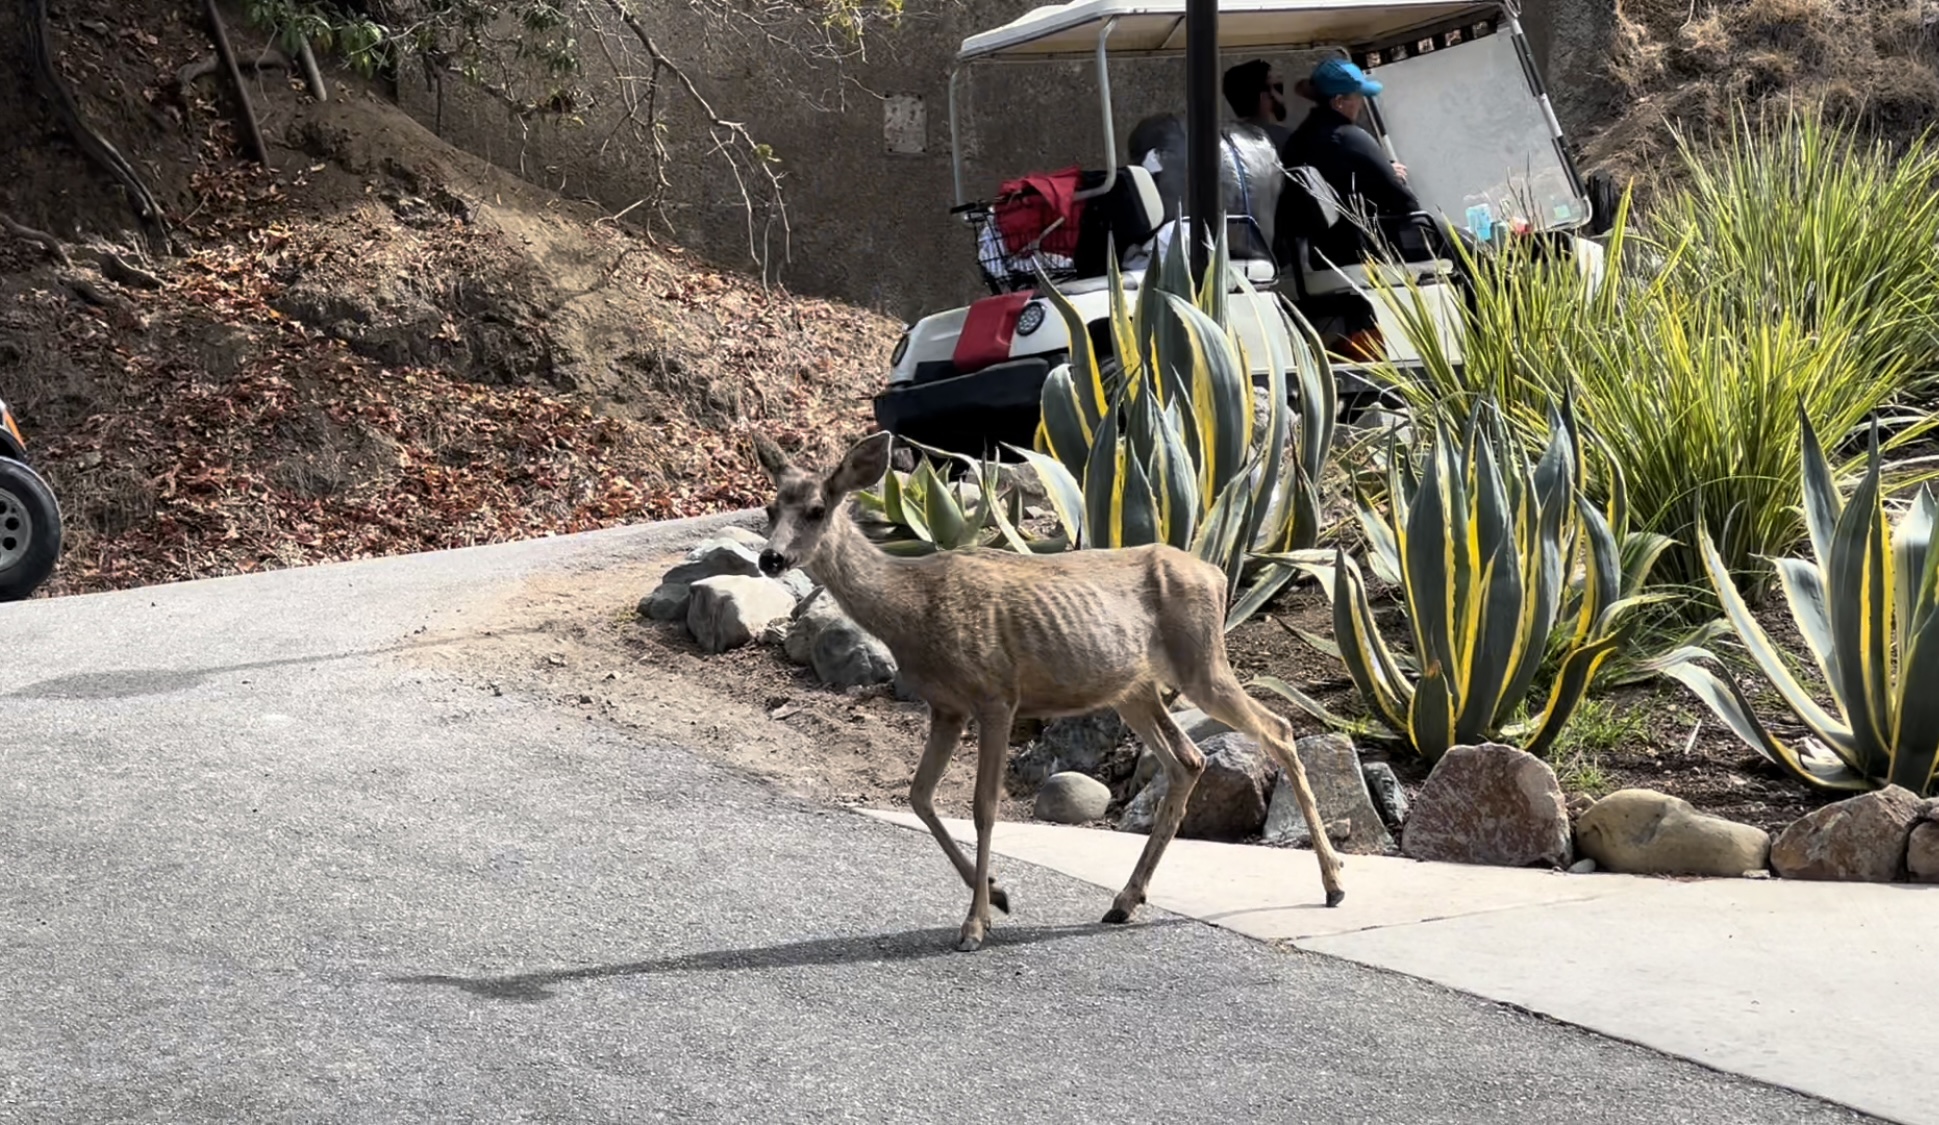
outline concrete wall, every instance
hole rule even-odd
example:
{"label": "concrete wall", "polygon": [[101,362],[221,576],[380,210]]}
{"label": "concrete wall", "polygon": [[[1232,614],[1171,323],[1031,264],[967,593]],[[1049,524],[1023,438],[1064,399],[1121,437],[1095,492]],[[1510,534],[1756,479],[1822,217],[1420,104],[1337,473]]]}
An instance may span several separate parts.
{"label": "concrete wall", "polygon": [[[950,60],[964,37],[1007,21],[1034,6],[1029,0],[943,0],[913,13],[849,69],[850,82],[728,37],[705,37],[696,16],[663,12],[653,28],[663,50],[682,64],[723,117],[744,122],[756,138],[772,145],[782,160],[790,230],[785,246],[777,215],[758,214],[753,239],[768,249],[769,276],[794,292],[843,299],[908,319],[982,294],[970,232],[947,212],[952,204],[947,78]],[[958,95],[968,197],[985,199],[1001,180],[1029,170],[1100,166],[1105,148],[1093,66],[1073,63],[1018,67],[984,64],[967,71]],[[570,196],[595,199],[617,211],[647,194],[651,182],[643,147],[630,139],[616,99],[590,109],[583,128],[514,120],[501,107],[452,83],[446,89],[441,131],[448,140]],[[742,190],[721,158],[709,155],[706,123],[675,93],[668,134],[672,240],[724,267],[756,270]],[[1151,112],[1183,111],[1183,60],[1113,62],[1111,70],[1119,159],[1132,125]],[[1534,0],[1542,6],[1524,19],[1544,56],[1582,54],[1583,29],[1559,24],[1548,14],[1556,5],[1608,4],[1609,0]],[[399,93],[408,109],[428,125],[437,113],[424,84],[406,80]],[[588,85],[611,73],[600,51],[587,47]]]}

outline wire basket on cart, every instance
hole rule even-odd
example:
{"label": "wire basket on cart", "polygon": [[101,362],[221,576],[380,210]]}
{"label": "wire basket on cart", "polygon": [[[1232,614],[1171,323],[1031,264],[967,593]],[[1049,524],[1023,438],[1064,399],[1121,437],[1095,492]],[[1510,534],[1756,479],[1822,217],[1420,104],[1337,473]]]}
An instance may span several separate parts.
{"label": "wire basket on cart", "polygon": [[1033,288],[1042,276],[1056,282],[1074,277],[1080,230],[1078,212],[1060,213],[1051,200],[1030,188],[998,196],[994,201],[973,203],[953,209],[964,215],[975,235],[979,267],[994,294]]}

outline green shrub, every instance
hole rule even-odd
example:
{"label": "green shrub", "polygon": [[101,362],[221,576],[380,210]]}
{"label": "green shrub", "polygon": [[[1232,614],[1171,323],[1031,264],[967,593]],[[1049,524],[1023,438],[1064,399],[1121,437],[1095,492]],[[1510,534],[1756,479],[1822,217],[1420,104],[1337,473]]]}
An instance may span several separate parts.
{"label": "green shrub", "polygon": [[1922,796],[1939,792],[1939,553],[1930,546],[1939,507],[1930,488],[1922,488],[1894,531],[1886,520],[1876,428],[1865,475],[1848,504],[1842,503],[1828,463],[1807,420],[1803,429],[1803,505],[1815,560],[1780,559],[1776,569],[1791,614],[1827,684],[1838,714],[1829,713],[1788,669],[1782,655],[1738,594],[1723,559],[1704,528],[1697,535],[1708,576],[1741,643],[1817,746],[1780,740],[1757,717],[1737,683],[1699,662],[1718,662],[1706,648],[1687,648],[1664,671],[1685,685],[1749,746],[1810,785],[1833,790],[1864,790],[1894,783]]}
{"label": "green shrub", "polygon": [[[1343,661],[1373,717],[1431,763],[1454,745],[1499,737],[1540,756],[1555,739],[1599,670],[1626,641],[1625,619],[1642,599],[1623,596],[1619,546],[1602,512],[1584,498],[1578,483],[1579,446],[1571,409],[1551,410],[1549,440],[1538,462],[1531,466],[1504,420],[1483,401],[1472,407],[1463,430],[1437,420],[1419,478],[1407,457],[1392,459],[1386,513],[1362,507],[1373,554],[1394,560],[1412,635],[1413,659],[1402,659],[1379,634],[1359,566],[1341,549],[1330,572],[1335,641],[1311,640]],[[1578,548],[1584,564],[1583,593],[1544,708],[1528,722],[1511,721],[1536,681],[1552,630],[1558,623]],[[1270,676],[1257,681],[1328,723],[1350,725],[1291,685]]]}

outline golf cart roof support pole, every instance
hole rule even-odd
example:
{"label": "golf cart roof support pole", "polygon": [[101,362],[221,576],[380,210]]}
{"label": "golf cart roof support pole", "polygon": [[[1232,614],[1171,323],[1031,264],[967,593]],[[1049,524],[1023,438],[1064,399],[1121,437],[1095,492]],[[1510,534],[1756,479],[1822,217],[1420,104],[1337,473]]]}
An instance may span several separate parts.
{"label": "golf cart roof support pole", "polygon": [[1186,0],[1186,39],[1188,206],[1192,225],[1188,233],[1194,279],[1204,278],[1210,258],[1210,242],[1215,239],[1221,206],[1219,174],[1219,135],[1217,103],[1220,89],[1218,0]]}
{"label": "golf cart roof support pole", "polygon": [[1570,190],[1579,196],[1583,194],[1583,183],[1563,140],[1563,131],[1557,118],[1519,19],[1519,5],[1512,0],[1504,0],[1501,9],[1519,60],[1531,89],[1536,95],[1550,134],[1550,139],[1570,180]]}
{"label": "golf cart roof support pole", "polygon": [[948,115],[950,134],[952,174],[954,193],[954,206],[960,208],[964,203],[963,179],[958,127],[958,81],[961,71],[961,66],[952,66],[949,74],[948,87]]}
{"label": "golf cart roof support pole", "polygon": [[1081,200],[1103,195],[1114,189],[1118,172],[1113,105],[1108,68],[1108,41],[1119,20],[1114,17],[1105,22],[1100,32],[1095,53],[1102,108],[1103,135],[1106,154],[1106,177],[1096,188],[1075,193],[1075,198]]}

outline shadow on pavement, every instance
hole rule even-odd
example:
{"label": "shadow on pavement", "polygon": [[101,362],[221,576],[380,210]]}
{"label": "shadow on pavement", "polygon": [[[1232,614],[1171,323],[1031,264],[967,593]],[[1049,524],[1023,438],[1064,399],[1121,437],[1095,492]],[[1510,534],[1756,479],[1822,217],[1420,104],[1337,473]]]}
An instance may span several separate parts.
{"label": "shadow on pavement", "polygon": [[552,997],[550,986],[577,981],[671,973],[777,969],[918,960],[948,956],[986,956],[1008,948],[1074,938],[1136,933],[1147,928],[1191,924],[1187,918],[1164,917],[1127,926],[1096,923],[1070,926],[996,925],[979,954],[959,954],[953,949],[959,930],[953,926],[903,932],[816,939],[757,948],[704,952],[632,962],[496,976],[472,977],[435,974],[387,977],[392,983],[450,986],[489,999],[531,1004]]}
{"label": "shadow on pavement", "polygon": [[[396,654],[412,650],[453,645],[476,639],[468,634],[353,651],[289,657],[202,668],[171,669],[163,668],[134,668],[72,673],[38,681],[7,692],[0,697],[49,700],[98,700],[123,699],[181,691],[198,686],[215,676],[276,668]],[[493,635],[505,636],[542,631],[537,627],[493,630]]]}

